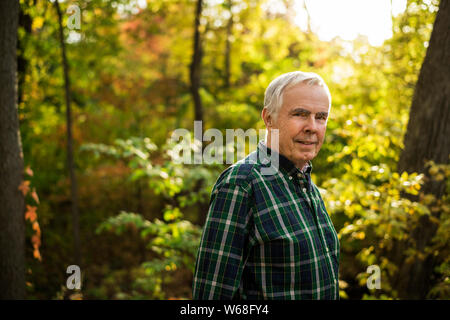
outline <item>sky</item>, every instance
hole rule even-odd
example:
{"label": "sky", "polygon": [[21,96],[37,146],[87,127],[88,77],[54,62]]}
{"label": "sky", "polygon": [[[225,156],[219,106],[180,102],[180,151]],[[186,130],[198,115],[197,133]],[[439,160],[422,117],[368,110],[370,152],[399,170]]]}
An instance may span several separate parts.
{"label": "sky", "polygon": [[[406,0],[305,0],[311,19],[312,30],[317,33],[320,39],[327,41],[337,36],[345,40],[354,40],[359,34],[366,35],[371,45],[377,46],[382,44],[384,40],[392,37],[391,8],[392,1],[392,12],[394,16],[404,11],[406,7]],[[295,0],[296,22],[303,30],[306,30],[307,15],[303,7],[303,0]],[[278,0],[271,0],[276,8]]]}
{"label": "sky", "polygon": [[[343,40],[354,40],[359,34],[367,36],[370,44],[374,46],[378,46],[382,44],[384,40],[392,37],[392,31],[391,12],[395,16],[404,11],[406,7],[406,0],[294,0],[295,21],[301,29],[307,30],[307,15],[304,9],[304,1],[305,1],[311,18],[312,31],[316,33],[321,40],[328,41],[339,35]],[[286,10],[281,0],[267,0],[266,8],[276,12],[285,12]],[[145,8],[147,0],[135,0],[139,8]],[[220,4],[225,0],[206,0],[207,3],[214,4]],[[240,0],[234,0],[236,4]]]}

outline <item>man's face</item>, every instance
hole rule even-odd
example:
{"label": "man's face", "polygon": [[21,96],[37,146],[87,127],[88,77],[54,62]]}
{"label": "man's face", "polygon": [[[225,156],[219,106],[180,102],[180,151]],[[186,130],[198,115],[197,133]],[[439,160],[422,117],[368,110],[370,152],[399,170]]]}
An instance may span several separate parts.
{"label": "man's face", "polygon": [[[268,146],[276,150],[294,163],[300,170],[310,160],[316,157],[322,145],[326,130],[330,102],[327,94],[324,88],[318,85],[309,85],[305,83],[301,83],[287,89],[283,93],[283,103],[279,111],[276,119],[268,115],[266,109],[263,110],[263,118],[269,131],[268,141]],[[270,138],[270,129],[279,129],[279,147],[272,145]]]}

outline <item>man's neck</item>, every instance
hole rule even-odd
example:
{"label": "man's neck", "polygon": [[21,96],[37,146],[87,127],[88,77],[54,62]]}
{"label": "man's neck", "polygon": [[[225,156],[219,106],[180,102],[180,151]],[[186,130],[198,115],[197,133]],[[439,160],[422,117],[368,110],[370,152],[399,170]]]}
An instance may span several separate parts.
{"label": "man's neck", "polygon": [[303,172],[307,169],[309,162],[309,161],[294,162],[285,155],[279,152],[278,148],[273,148],[271,145],[270,140],[263,140],[263,144],[267,147],[281,154],[293,163],[296,168]]}
{"label": "man's neck", "polygon": [[305,172],[308,166],[308,162],[306,162],[300,170],[303,172]]}

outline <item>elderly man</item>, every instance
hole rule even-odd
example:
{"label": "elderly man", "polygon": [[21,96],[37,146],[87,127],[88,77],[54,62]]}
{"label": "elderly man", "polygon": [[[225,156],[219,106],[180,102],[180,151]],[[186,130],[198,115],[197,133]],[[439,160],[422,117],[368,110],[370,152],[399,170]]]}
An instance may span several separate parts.
{"label": "elderly man", "polygon": [[[315,74],[298,71],[284,74],[272,81],[266,90],[262,114],[267,130],[267,139],[259,143],[256,151],[228,168],[219,177],[212,191],[210,206],[197,257],[193,288],[193,299],[339,299],[338,271],[339,267],[339,241],[318,189],[311,180],[312,160],[318,154],[324,139],[331,102],[329,90],[321,77]],[[278,169],[272,175],[262,174],[262,170],[266,168],[269,155],[278,157]]]}

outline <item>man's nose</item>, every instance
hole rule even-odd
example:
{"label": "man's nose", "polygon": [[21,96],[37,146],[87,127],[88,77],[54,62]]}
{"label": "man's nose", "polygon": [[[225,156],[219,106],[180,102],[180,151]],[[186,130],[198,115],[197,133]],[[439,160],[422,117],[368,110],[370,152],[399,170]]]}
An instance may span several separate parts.
{"label": "man's nose", "polygon": [[305,127],[304,128],[305,131],[308,132],[315,133],[317,130],[317,125],[315,117],[312,114],[308,119]]}

